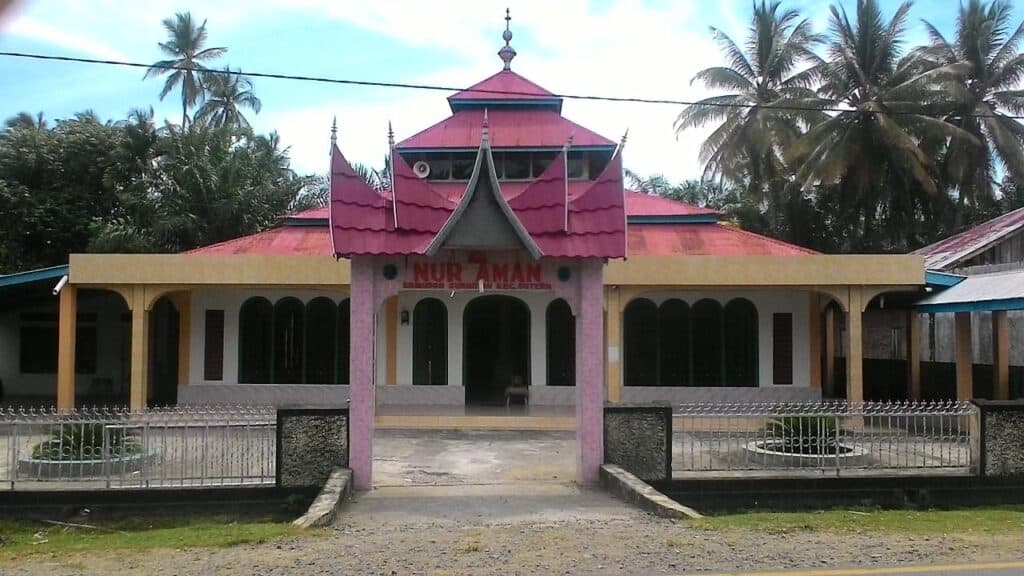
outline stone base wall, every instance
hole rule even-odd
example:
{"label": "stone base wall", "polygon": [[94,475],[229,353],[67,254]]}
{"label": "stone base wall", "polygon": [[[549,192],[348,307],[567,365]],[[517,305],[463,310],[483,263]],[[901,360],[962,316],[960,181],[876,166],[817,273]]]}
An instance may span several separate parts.
{"label": "stone base wall", "polygon": [[347,409],[308,409],[281,409],[277,411],[277,485],[283,488],[322,486],[335,468],[347,467],[349,463],[349,414]]}
{"label": "stone base wall", "polygon": [[202,405],[223,404],[272,406],[282,408],[291,406],[316,407],[346,407],[349,397],[349,385],[297,385],[275,384],[194,384],[178,387],[178,405]]}
{"label": "stone base wall", "polygon": [[822,399],[821,389],[795,386],[747,387],[635,387],[627,386],[622,389],[621,401],[625,404],[636,404],[665,403],[672,404],[702,402],[752,403],[759,402],[792,402],[817,401]]}
{"label": "stone base wall", "polygon": [[981,474],[987,477],[1024,477],[1024,400],[1006,401],[997,401],[975,400],[980,412],[980,430]]}
{"label": "stone base wall", "polygon": [[630,406],[605,405],[604,414],[604,463],[618,466],[640,479],[649,482],[671,479],[672,417],[672,408],[666,405]]}

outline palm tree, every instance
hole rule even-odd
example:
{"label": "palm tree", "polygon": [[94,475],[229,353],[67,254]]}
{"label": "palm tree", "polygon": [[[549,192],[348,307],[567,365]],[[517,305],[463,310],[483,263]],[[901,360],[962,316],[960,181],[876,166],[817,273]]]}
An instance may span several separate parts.
{"label": "palm tree", "polygon": [[206,21],[196,27],[190,12],[176,14],[173,18],[164,19],[162,23],[168,34],[168,40],[159,44],[162,52],[171,58],[156,62],[145,73],[144,78],[169,74],[159,96],[161,101],[173,90],[180,85],[182,109],[182,127],[188,122],[188,109],[196,104],[202,96],[202,87],[196,72],[205,70],[203,62],[221,57],[228,49],[224,47],[205,48],[207,41]]}
{"label": "palm tree", "polygon": [[888,207],[898,214],[906,214],[909,200],[895,192],[920,190],[931,195],[937,192],[931,148],[950,139],[971,138],[966,133],[934,116],[928,108],[957,97],[957,67],[928,67],[914,55],[903,57],[902,50],[910,1],[903,2],[890,20],[886,23],[876,0],[857,0],[856,20],[852,23],[843,7],[831,6],[829,61],[822,69],[823,83],[819,90],[830,102],[830,107],[842,109],[810,130],[790,151],[790,161],[802,165],[797,175],[806,190],[838,183],[845,208],[853,208],[861,212],[864,238],[872,231],[876,217]]}
{"label": "palm tree", "polygon": [[39,112],[34,116],[27,112],[23,111],[5,120],[5,128],[15,128],[41,130],[45,130],[48,126],[43,112]]}
{"label": "palm tree", "polygon": [[240,71],[232,71],[227,66],[220,72],[204,72],[201,77],[204,92],[201,105],[195,119],[216,127],[233,126],[245,129],[250,128],[250,124],[240,110],[244,107],[258,114],[261,109],[261,102],[253,91],[253,85],[250,79],[240,74]]}
{"label": "palm tree", "polygon": [[783,152],[785,148],[808,128],[824,120],[825,116],[820,110],[820,100],[812,89],[821,60],[811,49],[823,40],[811,30],[810,22],[793,10],[780,11],[780,2],[756,3],[747,41],[742,49],[725,33],[713,27],[712,31],[729,62],[729,66],[710,67],[701,71],[693,78],[711,89],[728,90],[728,94],[713,96],[690,105],[681,112],[674,123],[677,134],[687,129],[712,124],[719,126],[703,143],[699,158],[705,166],[703,180],[722,179],[743,187],[758,201],[786,174]]}
{"label": "palm tree", "polygon": [[1004,0],[995,0],[985,5],[980,0],[971,0],[960,6],[954,42],[949,42],[931,23],[924,22],[932,43],[921,51],[921,55],[936,66],[963,65],[966,69],[963,84],[964,99],[947,120],[975,137],[975,141],[960,139],[947,148],[943,166],[949,185],[957,187],[959,208],[956,212],[956,228],[961,225],[965,202],[975,205],[992,200],[995,178],[995,160],[999,161],[1006,172],[1018,180],[1024,180],[1024,129],[1018,121],[1010,116],[1024,114],[1024,93],[1017,88],[1024,75],[1024,56],[1017,51],[1024,36],[1024,22],[1012,29],[1011,23],[1012,11],[1010,3]]}

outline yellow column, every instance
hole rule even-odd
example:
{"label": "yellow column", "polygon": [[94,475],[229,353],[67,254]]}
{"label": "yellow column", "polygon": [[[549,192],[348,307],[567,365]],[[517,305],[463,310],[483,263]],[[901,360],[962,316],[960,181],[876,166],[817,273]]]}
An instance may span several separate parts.
{"label": "yellow column", "polygon": [[999,400],[1009,399],[1009,345],[1007,312],[1004,310],[992,312],[992,335],[993,357],[993,391],[994,399]]}
{"label": "yellow column", "polygon": [[822,385],[821,360],[822,349],[821,342],[821,323],[820,300],[819,295],[815,292],[810,292],[809,297],[808,324],[809,344],[809,387],[820,389]]}
{"label": "yellow column", "polygon": [[178,386],[185,386],[189,385],[190,363],[191,315],[191,292],[180,292],[175,302],[178,308],[179,320],[178,359]]}
{"label": "yellow column", "polygon": [[834,398],[836,393],[835,386],[835,310],[833,306],[827,306],[825,310],[824,323],[824,352],[825,356],[824,375],[824,386],[823,395],[827,398]]}
{"label": "yellow column", "polygon": [[606,308],[605,312],[606,348],[605,360],[606,364],[605,376],[606,380],[606,395],[609,402],[617,403],[621,401],[622,384],[621,377],[622,340],[621,319],[622,315],[621,302],[621,296],[618,288],[606,288],[605,295]]}
{"label": "yellow column", "polygon": [[847,330],[848,343],[847,366],[847,401],[853,403],[860,403],[864,401],[863,380],[862,307],[862,295],[860,287],[852,287],[850,291]]}
{"label": "yellow column", "polygon": [[57,408],[62,411],[69,411],[74,409],[75,401],[75,366],[76,344],[77,310],[77,288],[72,285],[65,285],[60,293],[59,304],[57,384]]}
{"label": "yellow column", "polygon": [[970,400],[973,396],[973,358],[971,328],[971,312],[958,312],[954,314],[955,320],[955,334],[956,388],[958,400]]}
{"label": "yellow column", "polygon": [[907,361],[908,394],[909,400],[921,400],[920,328],[920,320],[917,311],[912,309],[907,311],[906,318],[906,333],[907,341],[906,345]]}
{"label": "yellow column", "polygon": [[397,352],[398,338],[397,334],[398,324],[398,300],[397,296],[392,296],[386,302],[386,314],[385,318],[386,322],[386,384],[397,384]]}
{"label": "yellow column", "polygon": [[129,402],[130,409],[134,411],[145,409],[148,397],[149,320],[149,312],[146,308],[146,301],[144,287],[138,285],[133,291],[132,319],[131,332],[131,372]]}

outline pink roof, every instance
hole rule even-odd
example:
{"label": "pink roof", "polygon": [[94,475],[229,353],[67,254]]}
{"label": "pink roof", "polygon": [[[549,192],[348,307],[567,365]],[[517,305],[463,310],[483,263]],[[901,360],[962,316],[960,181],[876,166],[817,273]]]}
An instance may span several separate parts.
{"label": "pink roof", "polygon": [[1003,238],[1024,228],[1024,207],[1022,207],[942,240],[912,252],[925,256],[925,268],[937,270],[954,268],[959,264],[985,250]]}
{"label": "pink roof", "polygon": [[534,234],[553,233],[560,233],[566,230],[568,196],[566,182],[566,155],[563,153],[558,155],[542,174],[521,192],[509,199],[509,204],[525,228]]}
{"label": "pink roof", "polygon": [[[541,109],[491,109],[487,111],[492,148],[539,147],[562,147],[572,135],[574,146],[615,146],[614,142],[563,117],[553,110]],[[397,149],[450,148],[477,148],[480,143],[484,109],[461,110],[446,119],[404,140],[397,145]]]}
{"label": "pink roof", "polygon": [[510,70],[503,70],[451,96],[447,100],[511,100],[552,99],[556,98],[552,93],[518,74]]}
{"label": "pink roof", "polygon": [[630,224],[628,232],[628,248],[631,255],[727,256],[754,255],[798,256],[817,254],[814,251],[778,240],[746,231],[734,226],[716,223],[685,223],[668,225],[662,224]]}

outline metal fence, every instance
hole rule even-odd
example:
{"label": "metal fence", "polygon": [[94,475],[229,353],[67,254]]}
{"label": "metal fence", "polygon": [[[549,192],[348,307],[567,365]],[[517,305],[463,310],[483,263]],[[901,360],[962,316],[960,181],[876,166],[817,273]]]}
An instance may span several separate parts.
{"label": "metal fence", "polygon": [[977,408],[968,402],[872,402],[857,404],[834,402],[727,404],[717,403],[683,404],[674,411],[673,456],[674,474],[744,472],[749,475],[755,471],[831,474],[886,473],[967,473],[977,464]]}
{"label": "metal fence", "polygon": [[276,468],[276,413],[272,407],[185,406],[137,411],[115,408],[82,408],[69,412],[0,408],[0,485],[13,489],[67,489],[232,486],[274,484]]}

